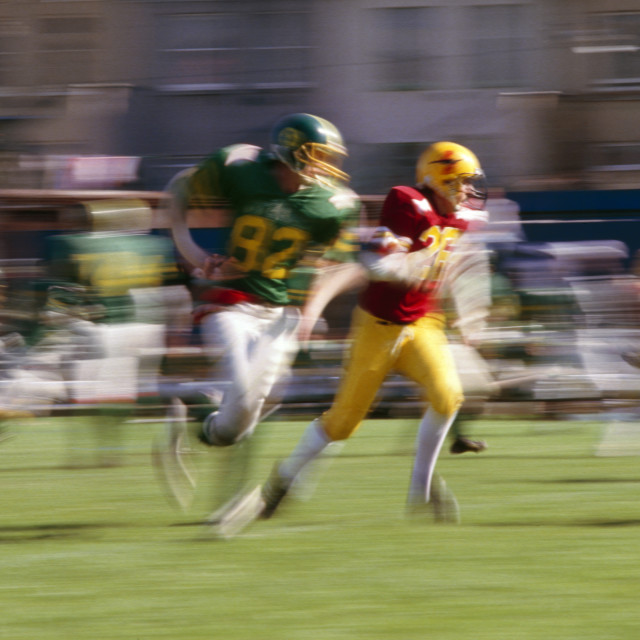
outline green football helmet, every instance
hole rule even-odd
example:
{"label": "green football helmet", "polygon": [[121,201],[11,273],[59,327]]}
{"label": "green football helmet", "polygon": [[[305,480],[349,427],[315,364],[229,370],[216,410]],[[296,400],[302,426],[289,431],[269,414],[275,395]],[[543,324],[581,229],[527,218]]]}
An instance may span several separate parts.
{"label": "green football helmet", "polygon": [[347,182],[350,176],[341,169],[342,161],[347,155],[347,150],[339,130],[330,122],[322,118],[304,113],[296,113],[284,117],[274,125],[271,135],[271,150],[278,159],[309,181],[324,183],[335,181]]}

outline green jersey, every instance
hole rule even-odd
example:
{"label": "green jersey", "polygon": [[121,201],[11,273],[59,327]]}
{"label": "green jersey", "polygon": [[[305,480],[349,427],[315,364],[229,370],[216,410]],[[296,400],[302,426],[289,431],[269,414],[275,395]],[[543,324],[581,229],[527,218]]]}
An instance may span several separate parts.
{"label": "green jersey", "polygon": [[272,169],[274,160],[268,153],[255,146],[240,144],[221,149],[204,160],[190,177],[182,202],[189,207],[201,206],[216,199],[224,199],[231,207],[233,218],[227,255],[237,260],[237,265],[246,275],[232,282],[232,287],[255,296],[271,304],[285,305],[290,303],[287,291],[289,274],[311,244],[329,245],[337,238],[344,223],[359,213],[360,201],[350,189],[325,187],[316,184],[304,186],[293,194],[282,191],[273,175]]}
{"label": "green jersey", "polygon": [[50,275],[52,279],[49,284],[58,285],[59,289],[50,289],[51,295],[60,307],[79,305],[89,305],[103,310],[97,319],[106,322],[126,322],[132,319],[134,312],[133,301],[129,293],[133,289],[158,287],[178,281],[178,272],[174,257],[173,244],[168,238],[149,234],[86,233],[52,236],[49,240]]}

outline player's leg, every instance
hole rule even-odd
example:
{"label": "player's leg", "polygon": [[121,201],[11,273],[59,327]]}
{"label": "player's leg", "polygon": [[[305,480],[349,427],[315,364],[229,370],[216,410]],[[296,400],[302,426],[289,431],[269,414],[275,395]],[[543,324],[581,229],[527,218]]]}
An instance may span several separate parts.
{"label": "player's leg", "polygon": [[426,504],[433,495],[431,489],[433,476],[437,459],[451,425],[463,400],[462,390],[453,358],[449,350],[442,319],[436,316],[427,316],[412,325],[413,339],[405,344],[397,364],[398,370],[419,384],[424,390],[430,405],[420,422],[416,442],[416,450],[414,464],[412,471],[408,499],[410,503]]}
{"label": "player's leg", "polygon": [[299,481],[313,464],[335,444],[348,438],[358,427],[365,416],[382,382],[393,365],[410,333],[402,326],[384,323],[357,308],[352,326],[351,345],[345,363],[345,368],[338,393],[330,410],[309,425],[291,455],[275,467],[261,491],[251,491],[232,504],[221,517],[215,532],[222,537],[234,535],[258,517],[271,517],[294,483]]}
{"label": "player's leg", "polygon": [[245,309],[239,308],[233,311],[216,314],[218,334],[226,343],[225,368],[228,382],[219,409],[206,418],[203,425],[203,435],[207,443],[219,448],[216,452],[216,507],[207,520],[210,525],[217,524],[229,507],[235,505],[249,478],[254,457],[255,443],[251,436],[265,411],[266,404],[273,387],[291,361],[295,348],[295,332],[300,316],[283,308],[277,309],[247,305]]}
{"label": "player's leg", "polygon": [[263,489],[265,504],[264,517],[270,517],[295,481],[299,481],[302,474],[308,471],[309,465],[330,451],[330,447],[335,450],[336,444],[349,438],[359,426],[366,415],[382,383],[394,362],[396,345],[402,333],[402,326],[380,324],[375,318],[358,310],[355,315],[350,349],[345,362],[345,369],[334,401],[330,409],[320,418],[310,423],[292,453],[275,468]]}
{"label": "player's leg", "polygon": [[229,446],[250,435],[257,425],[267,399],[274,385],[286,369],[295,350],[295,334],[298,318],[290,316],[284,308],[273,309],[250,305],[237,305],[231,310],[212,314],[205,319],[205,339],[209,344],[224,345],[224,354],[220,364],[226,387],[219,409],[205,420],[203,427],[205,442],[215,446]]}
{"label": "player's leg", "polygon": [[[201,393],[189,410],[189,416],[195,418],[192,434],[207,445],[215,447],[215,470],[216,476],[214,501],[217,506],[234,499],[244,487],[250,472],[253,443],[249,437],[263,414],[266,399],[274,383],[290,359],[293,348],[297,315],[290,316],[285,310],[260,307],[256,305],[237,305],[205,317],[202,326],[203,344],[216,363],[216,376],[225,392],[205,399]],[[185,454],[191,452],[186,440],[187,410],[183,403],[176,403],[181,410],[177,412],[174,404],[168,417],[169,441],[165,451],[154,451],[154,460],[162,473],[165,486],[169,486],[172,497],[182,508],[189,504],[194,489],[193,474],[186,464]],[[185,398],[184,402],[188,405],[191,398]]]}
{"label": "player's leg", "polygon": [[483,451],[487,448],[486,442],[482,440],[475,440],[468,437],[466,425],[472,422],[479,415],[479,411],[475,411],[467,408],[466,404],[457,415],[450,429],[449,434],[451,442],[449,451],[453,454],[461,454],[467,452],[479,453]]}
{"label": "player's leg", "polygon": [[491,394],[495,384],[487,363],[474,347],[460,343],[454,343],[450,347],[455,360],[465,396],[465,400],[449,432],[450,450],[451,454],[461,454],[467,452],[479,453],[487,448],[486,441],[471,439],[468,434],[470,425],[482,414],[486,400]]}
{"label": "player's leg", "polygon": [[101,466],[113,466],[121,464],[122,426],[133,412],[139,389],[139,375],[138,334],[131,330],[132,323],[98,324],[79,323],[73,326],[71,335],[79,340],[78,359],[72,359],[68,368],[70,372],[70,396],[74,402],[90,407],[91,421],[95,443],[96,463]]}

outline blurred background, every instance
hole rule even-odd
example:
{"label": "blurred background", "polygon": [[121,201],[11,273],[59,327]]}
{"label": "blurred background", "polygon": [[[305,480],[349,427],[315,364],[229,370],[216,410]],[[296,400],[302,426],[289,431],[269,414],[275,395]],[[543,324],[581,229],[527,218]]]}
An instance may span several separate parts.
{"label": "blurred background", "polygon": [[[157,212],[168,179],[220,146],[241,141],[265,146],[272,123],[283,114],[304,110],[330,119],[342,130],[351,152],[346,167],[372,221],[384,194],[396,183],[412,184],[417,155],[434,140],[452,139],[471,148],[480,158],[493,192],[488,205],[493,218],[484,239],[510,297],[493,319],[498,331],[485,345],[494,370],[526,376],[533,365],[563,367],[563,378],[544,378],[502,392],[511,397],[549,402],[613,398],[628,405],[638,391],[638,285],[640,141],[640,7],[637,0],[447,0],[84,0],[6,0],[0,3],[0,258],[5,290],[4,331],[7,335],[39,320],[21,285],[43,276],[42,263],[50,236],[75,229],[65,214],[69,205],[91,198],[141,197],[153,211],[154,233],[167,227]],[[212,251],[224,245],[222,214],[197,218],[197,241]],[[343,339],[353,299],[345,297],[328,310],[323,338]],[[316,341],[316,362],[339,362],[340,345]],[[330,400],[334,387],[322,386],[323,399]],[[323,370],[320,380],[333,379]]]}
{"label": "blurred background", "polygon": [[510,191],[635,188],[640,172],[640,129],[637,125],[640,96],[640,8],[635,0],[491,0],[451,0],[444,2],[421,0],[6,0],[0,4],[0,138],[2,153],[1,180],[4,187],[140,186],[146,189],[162,188],[177,169],[190,164],[220,145],[241,141],[263,144],[274,119],[293,111],[307,111],[327,117],[340,127],[349,143],[353,187],[363,194],[385,193],[390,184],[411,178],[418,151],[435,139],[453,139],[473,149],[481,159],[492,184]]}

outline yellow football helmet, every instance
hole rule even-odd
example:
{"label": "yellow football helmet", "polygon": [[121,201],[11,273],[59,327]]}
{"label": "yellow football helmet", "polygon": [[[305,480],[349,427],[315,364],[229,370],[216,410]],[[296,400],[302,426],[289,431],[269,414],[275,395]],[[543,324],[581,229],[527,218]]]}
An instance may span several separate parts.
{"label": "yellow football helmet", "polygon": [[486,183],[484,173],[475,154],[465,147],[456,143],[444,141],[431,144],[419,157],[416,169],[416,182],[418,187],[427,186],[451,202],[454,208],[462,204],[476,208],[482,208],[487,196]]}

